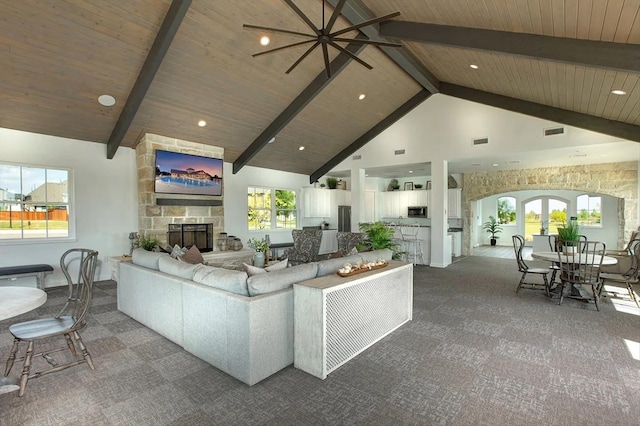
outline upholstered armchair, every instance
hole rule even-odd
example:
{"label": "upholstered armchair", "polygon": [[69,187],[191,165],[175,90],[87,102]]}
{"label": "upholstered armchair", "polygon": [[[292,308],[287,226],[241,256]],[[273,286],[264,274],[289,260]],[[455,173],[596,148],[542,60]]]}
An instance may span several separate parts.
{"label": "upholstered armchair", "polygon": [[323,233],[322,230],[302,230],[294,229],[292,232],[294,247],[286,249],[283,256],[284,258],[288,258],[290,264],[296,265],[294,264],[307,263],[317,261],[322,237]]}
{"label": "upholstered armchair", "polygon": [[366,239],[366,235],[364,233],[346,232],[341,232],[341,231],[337,233],[337,238],[338,254],[342,256],[348,256],[351,250]]}

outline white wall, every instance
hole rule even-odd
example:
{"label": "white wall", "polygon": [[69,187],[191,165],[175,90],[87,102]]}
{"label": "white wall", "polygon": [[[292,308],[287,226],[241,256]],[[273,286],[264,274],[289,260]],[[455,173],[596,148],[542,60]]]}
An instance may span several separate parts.
{"label": "white wall", "polygon": [[[59,268],[60,255],[70,248],[79,247],[99,250],[98,280],[110,279],[110,265],[106,259],[110,256],[119,256],[129,252],[128,233],[137,230],[137,182],[134,149],[120,148],[112,160],[106,159],[106,145],[0,128],[0,161],[51,167],[71,168],[74,178],[74,192],[73,207],[75,211],[76,235],[75,240],[60,242],[0,241],[0,266],[12,266],[39,263],[45,263],[53,266],[56,270],[45,279],[47,287],[67,284]],[[24,278],[17,281],[0,280],[0,285],[10,285],[35,283],[35,278]]]}

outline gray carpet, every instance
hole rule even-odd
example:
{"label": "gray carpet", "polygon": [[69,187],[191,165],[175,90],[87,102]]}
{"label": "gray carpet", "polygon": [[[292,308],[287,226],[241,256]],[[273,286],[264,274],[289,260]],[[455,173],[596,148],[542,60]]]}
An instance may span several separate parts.
{"label": "gray carpet", "polygon": [[[640,417],[640,312],[621,293],[619,298],[608,298],[597,313],[593,305],[568,299],[561,307],[534,289],[514,294],[519,275],[513,260],[471,256],[443,269],[415,267],[413,320],[331,374],[323,381],[290,366],[251,388],[194,357],[116,310],[114,282],[97,283],[90,322],[84,336],[97,367],[93,372],[85,365],[30,381],[24,398],[14,393],[0,395],[0,425],[400,425],[638,425]],[[49,290],[49,302],[36,311],[0,323],[0,356],[4,359],[11,344],[7,329],[10,323],[43,315],[51,315],[62,302],[62,290]]]}

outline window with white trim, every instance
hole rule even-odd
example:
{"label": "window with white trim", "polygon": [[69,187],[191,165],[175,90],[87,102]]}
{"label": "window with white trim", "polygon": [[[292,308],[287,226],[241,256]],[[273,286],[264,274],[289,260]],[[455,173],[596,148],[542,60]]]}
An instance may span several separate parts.
{"label": "window with white trim", "polygon": [[509,196],[506,196],[497,198],[497,206],[498,222],[501,224],[505,224],[516,225],[516,198]]}
{"label": "window with white trim", "polygon": [[25,165],[0,163],[0,241],[7,240],[47,239],[66,238],[70,237],[70,229],[69,222],[71,203],[69,195],[71,187],[70,178],[72,173],[68,170]]}
{"label": "window with white trim", "polygon": [[264,230],[295,229],[297,225],[297,213],[296,192],[291,190],[260,187],[248,187],[248,230]]}
{"label": "window with white trim", "polygon": [[602,200],[600,196],[593,196],[586,194],[577,197],[576,202],[578,222],[579,226],[601,226],[601,210]]}

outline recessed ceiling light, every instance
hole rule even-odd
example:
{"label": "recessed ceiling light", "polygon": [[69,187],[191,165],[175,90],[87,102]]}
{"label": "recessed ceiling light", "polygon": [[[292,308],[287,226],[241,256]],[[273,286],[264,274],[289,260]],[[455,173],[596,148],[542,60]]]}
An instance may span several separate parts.
{"label": "recessed ceiling light", "polygon": [[365,99],[366,95],[364,94],[360,94],[358,98],[360,100],[361,100]]}
{"label": "recessed ceiling light", "polygon": [[304,146],[300,146],[298,149],[301,151],[305,149],[305,147]]}
{"label": "recessed ceiling light", "polygon": [[267,36],[262,36],[260,39],[260,45],[263,46],[268,46],[270,43],[270,38]]}
{"label": "recessed ceiling light", "polygon": [[493,163],[492,166],[495,167],[499,166],[499,164],[497,163]]}
{"label": "recessed ceiling light", "polygon": [[471,63],[470,68],[474,69],[478,69],[479,67],[478,65],[472,64]]}
{"label": "recessed ceiling light", "polygon": [[627,93],[627,92],[622,90],[616,89],[617,90],[612,90],[611,93],[617,95],[626,95]]}
{"label": "recessed ceiling light", "polygon": [[408,173],[413,173],[413,171],[411,170],[409,170]]}
{"label": "recessed ceiling light", "polygon": [[268,142],[270,144],[275,142],[276,138],[275,136],[271,138]]}
{"label": "recessed ceiling light", "polygon": [[101,105],[109,107],[115,105],[116,101],[114,97],[110,95],[101,95],[98,97],[98,101]]}
{"label": "recessed ceiling light", "polygon": [[198,122],[198,126],[201,127],[205,127],[207,124],[205,120],[199,120]]}

